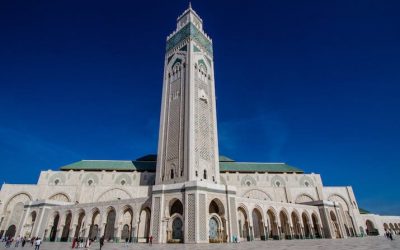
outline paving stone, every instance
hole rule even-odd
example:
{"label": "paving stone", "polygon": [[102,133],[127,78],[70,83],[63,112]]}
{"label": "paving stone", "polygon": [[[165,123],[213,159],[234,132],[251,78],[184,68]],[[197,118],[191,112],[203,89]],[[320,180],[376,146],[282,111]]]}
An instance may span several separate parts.
{"label": "paving stone", "polygon": [[[147,244],[131,244],[127,247],[122,243],[106,243],[102,250],[124,250],[128,249],[133,250],[162,250],[166,249],[171,250],[206,250],[210,249],[243,250],[259,250],[263,249],[284,250],[381,250],[400,249],[400,236],[396,236],[393,242],[383,237],[369,237],[359,238],[337,239],[300,240],[263,241],[243,242],[235,244],[167,244],[157,245],[155,244],[151,246]],[[56,243],[44,242],[39,250],[62,250],[71,249],[71,243]],[[7,249],[35,249],[28,244],[24,248],[20,247],[16,248],[13,246]],[[96,243],[89,249],[94,250],[99,250],[99,244]],[[0,250],[6,249],[4,246],[4,242],[1,241]],[[85,248],[79,248],[83,250]]]}

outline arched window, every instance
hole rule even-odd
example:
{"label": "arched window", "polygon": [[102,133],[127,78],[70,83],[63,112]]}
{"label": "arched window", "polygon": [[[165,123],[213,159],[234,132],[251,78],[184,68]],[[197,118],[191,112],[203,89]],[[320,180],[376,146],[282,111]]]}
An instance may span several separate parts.
{"label": "arched window", "polygon": [[207,179],[207,170],[204,170],[203,178],[206,179]]}
{"label": "arched window", "polygon": [[173,179],[174,177],[174,172],[172,168],[170,171],[170,178]]}

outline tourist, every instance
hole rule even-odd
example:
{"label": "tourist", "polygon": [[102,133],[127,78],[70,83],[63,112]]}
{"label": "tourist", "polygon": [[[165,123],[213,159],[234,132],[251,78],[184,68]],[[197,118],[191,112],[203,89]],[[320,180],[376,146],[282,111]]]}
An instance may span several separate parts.
{"label": "tourist", "polygon": [[128,245],[129,241],[129,239],[127,236],[125,239],[125,247],[129,247],[129,243]]}
{"label": "tourist", "polygon": [[390,240],[394,240],[393,239],[392,231],[389,231],[389,236]]}
{"label": "tourist", "polygon": [[101,250],[104,244],[104,236],[101,237],[99,243],[100,241],[100,250]]}
{"label": "tourist", "polygon": [[150,234],[149,241],[149,245],[152,245],[153,240],[153,236],[151,235]]}
{"label": "tourist", "polygon": [[35,250],[39,250],[40,248],[41,243],[41,239],[39,238],[37,238],[35,242]]}
{"label": "tourist", "polygon": [[34,237],[31,237],[30,241],[31,245],[32,246],[33,246],[35,239]]}
{"label": "tourist", "polygon": [[5,247],[8,248],[10,247],[12,240],[12,238],[11,237],[7,237]]}
{"label": "tourist", "polygon": [[24,247],[26,243],[26,236],[22,238],[22,244],[21,242],[22,247]]}
{"label": "tourist", "polygon": [[72,241],[72,246],[71,247],[72,249],[75,248],[77,239],[75,236]]}
{"label": "tourist", "polygon": [[15,243],[15,247],[18,247],[21,240],[21,238],[19,235],[16,239]]}
{"label": "tourist", "polygon": [[91,240],[88,238],[86,242],[85,248],[88,249],[90,249],[91,244]]}

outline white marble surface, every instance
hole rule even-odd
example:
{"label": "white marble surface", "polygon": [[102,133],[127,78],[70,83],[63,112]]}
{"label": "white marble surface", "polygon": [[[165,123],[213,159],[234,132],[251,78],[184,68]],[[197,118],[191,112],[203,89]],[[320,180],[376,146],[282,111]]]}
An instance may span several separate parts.
{"label": "white marble surface", "polygon": [[[248,250],[274,249],[275,250],[327,250],[377,250],[400,249],[400,236],[395,236],[394,240],[391,241],[383,237],[371,237],[359,238],[337,239],[309,240],[293,240],[271,241],[262,241],[244,242],[236,244],[166,244],[158,245],[154,244],[151,246],[147,244],[132,244],[127,247],[126,248],[124,243],[118,244],[106,243],[102,250],[144,249],[157,249],[184,250],[188,249],[201,250],[213,249]],[[71,249],[71,243],[53,243],[45,242],[40,249],[43,250],[56,250]],[[24,246],[26,248],[15,248],[13,244],[10,249],[35,249],[29,245]],[[96,250],[100,249],[99,248],[98,242],[89,249]],[[3,242],[1,242],[0,249],[6,249]]]}

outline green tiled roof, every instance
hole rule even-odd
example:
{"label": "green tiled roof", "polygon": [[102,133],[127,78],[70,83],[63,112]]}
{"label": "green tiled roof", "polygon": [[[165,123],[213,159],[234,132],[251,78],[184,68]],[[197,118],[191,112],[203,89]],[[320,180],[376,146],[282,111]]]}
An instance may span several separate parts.
{"label": "green tiled roof", "polygon": [[[121,160],[83,160],[66,165],[60,168],[62,170],[86,170],[99,171],[103,170],[108,171],[145,171],[154,172],[156,169],[156,155],[148,155],[133,161]],[[247,162],[237,162],[225,156],[220,156],[220,172],[273,172],[277,173],[288,172],[303,173],[303,170],[293,167],[284,163],[269,163]]]}
{"label": "green tiled roof", "polygon": [[75,162],[60,168],[62,170],[103,170],[114,171],[112,170],[121,171],[155,171],[156,166],[156,162],[152,161],[135,161],[113,160],[80,160],[82,161]]}
{"label": "green tiled roof", "polygon": [[359,209],[360,214],[370,214],[370,212],[364,209],[360,208]]}
{"label": "green tiled roof", "polygon": [[279,173],[284,172],[290,172],[303,173],[304,171],[300,169],[291,166],[284,163],[268,163],[248,162],[220,162],[220,172],[275,172]]}

